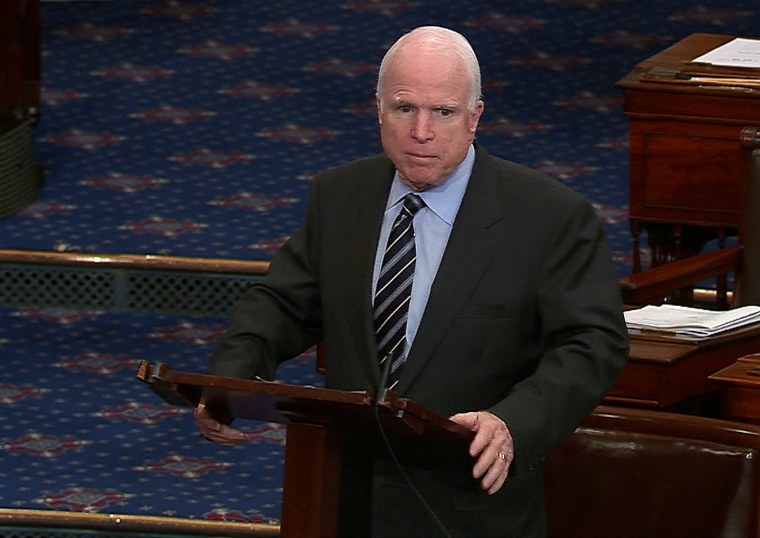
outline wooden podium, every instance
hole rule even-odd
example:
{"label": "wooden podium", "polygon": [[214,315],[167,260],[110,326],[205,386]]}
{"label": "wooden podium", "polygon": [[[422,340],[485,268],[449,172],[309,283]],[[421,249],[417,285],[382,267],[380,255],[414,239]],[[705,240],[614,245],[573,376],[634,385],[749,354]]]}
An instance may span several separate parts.
{"label": "wooden podium", "polygon": [[389,437],[403,437],[426,442],[460,445],[465,452],[473,436],[471,431],[407,399],[398,397],[390,391],[355,392],[222,377],[171,370],[168,366],[140,361],[137,376],[167,402],[173,405],[194,407],[203,399],[207,407],[215,416],[283,423],[287,425],[281,524],[281,536],[297,538],[335,536],[338,528],[339,490],[342,455],[343,432],[365,431],[369,435],[375,435],[381,428]]}
{"label": "wooden podium", "polygon": [[706,241],[734,234],[740,222],[746,188],[748,158],[740,140],[758,136],[760,123],[760,69],[744,70],[748,85],[741,86],[728,83],[703,82],[708,77],[725,74],[723,68],[691,63],[693,59],[732,40],[734,36],[707,34],[693,34],[636,65],[616,86],[624,90],[624,112],[630,123],[629,215],[633,237],[633,272],[640,271],[639,240],[641,230],[646,230],[652,250],[652,265],[657,265],[700,251]]}

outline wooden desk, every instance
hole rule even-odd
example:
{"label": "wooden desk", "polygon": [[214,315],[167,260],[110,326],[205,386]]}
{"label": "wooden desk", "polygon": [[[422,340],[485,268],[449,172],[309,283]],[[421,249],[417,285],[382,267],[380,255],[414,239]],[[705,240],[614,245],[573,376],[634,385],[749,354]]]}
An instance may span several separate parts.
{"label": "wooden desk", "polygon": [[760,354],[755,354],[742,357],[732,364],[710,376],[710,380],[723,387],[722,402],[722,417],[732,420],[760,424]]}
{"label": "wooden desk", "polygon": [[711,374],[732,364],[737,357],[760,351],[760,323],[751,326],[706,339],[696,340],[683,339],[669,336],[631,334],[631,345],[628,362],[604,400],[606,404],[673,410],[684,410],[701,414],[700,405],[714,395],[719,388],[708,378]]}
{"label": "wooden desk", "polygon": [[760,77],[757,88],[736,88],[728,86],[707,86],[676,81],[673,76],[652,80],[651,73],[675,73],[685,68],[687,62],[731,40],[736,36],[694,34],[636,65],[617,85],[624,90],[624,112],[630,123],[630,148],[629,213],[634,242],[633,271],[640,271],[639,238],[642,229],[647,229],[654,266],[701,250],[707,240],[733,234],[741,219],[748,159],[740,143],[743,128],[760,126]]}

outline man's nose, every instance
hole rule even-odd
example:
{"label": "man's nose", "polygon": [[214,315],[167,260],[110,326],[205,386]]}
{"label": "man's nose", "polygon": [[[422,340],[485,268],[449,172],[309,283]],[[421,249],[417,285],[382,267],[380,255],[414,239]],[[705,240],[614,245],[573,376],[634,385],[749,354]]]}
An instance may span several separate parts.
{"label": "man's nose", "polygon": [[432,139],[434,135],[432,120],[427,114],[421,113],[416,115],[412,123],[411,132],[411,136],[416,139],[422,141],[426,141]]}

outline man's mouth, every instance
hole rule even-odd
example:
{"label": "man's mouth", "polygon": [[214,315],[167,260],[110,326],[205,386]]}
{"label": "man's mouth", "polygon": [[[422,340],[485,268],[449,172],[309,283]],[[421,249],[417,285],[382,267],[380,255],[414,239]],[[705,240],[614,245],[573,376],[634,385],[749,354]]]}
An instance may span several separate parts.
{"label": "man's mouth", "polygon": [[411,159],[415,161],[426,161],[431,160],[436,158],[436,156],[434,155],[422,154],[414,153],[410,153],[408,154],[410,158]]}

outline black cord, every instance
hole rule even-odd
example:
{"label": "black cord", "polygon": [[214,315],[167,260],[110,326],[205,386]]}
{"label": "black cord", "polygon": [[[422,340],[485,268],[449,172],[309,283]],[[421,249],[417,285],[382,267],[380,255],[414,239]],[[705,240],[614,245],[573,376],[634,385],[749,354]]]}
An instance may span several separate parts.
{"label": "black cord", "polygon": [[435,512],[412,482],[403,468],[397,457],[383,426],[379,413],[379,406],[374,406],[374,415],[380,433],[386,448],[401,475],[411,490],[422,504],[425,509],[441,530],[446,538],[450,538],[450,534]]}

